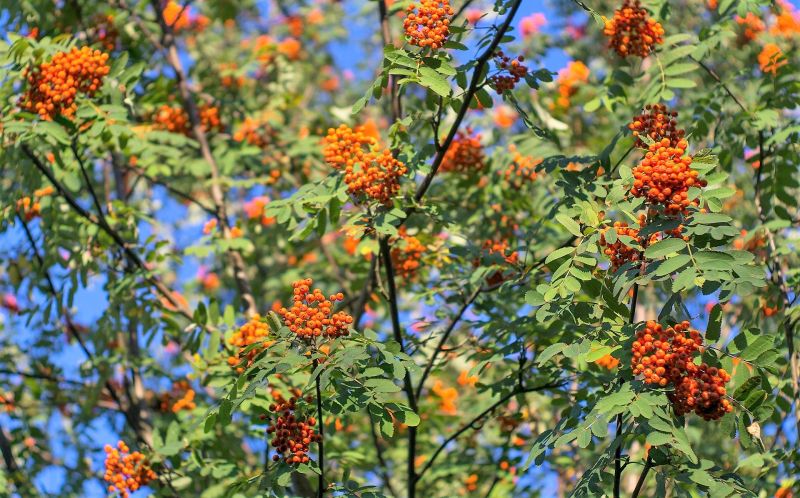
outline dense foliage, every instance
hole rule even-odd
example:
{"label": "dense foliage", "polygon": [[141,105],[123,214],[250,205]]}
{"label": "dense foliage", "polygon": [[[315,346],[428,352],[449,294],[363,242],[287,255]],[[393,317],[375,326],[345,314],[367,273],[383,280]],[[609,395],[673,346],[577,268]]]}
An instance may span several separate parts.
{"label": "dense foliage", "polygon": [[748,496],[789,498],[800,489],[800,360],[796,335],[800,318],[800,113],[800,11],[786,0],[577,0],[546,5],[519,0],[317,1],[194,0],[0,0],[5,40],[0,42],[2,126],[0,204],[2,320],[0,324],[0,443],[2,496],[437,496]]}

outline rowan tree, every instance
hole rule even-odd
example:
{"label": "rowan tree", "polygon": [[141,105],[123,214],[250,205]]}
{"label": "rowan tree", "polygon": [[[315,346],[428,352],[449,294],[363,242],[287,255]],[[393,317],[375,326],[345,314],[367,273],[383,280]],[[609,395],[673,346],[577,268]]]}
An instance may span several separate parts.
{"label": "rowan tree", "polygon": [[0,128],[2,135],[0,190],[0,443],[2,496],[393,497],[707,496],[789,498],[800,491],[800,300],[800,122],[800,10],[787,0],[578,0],[546,4],[516,0],[194,0],[0,0],[4,36],[0,44]]}

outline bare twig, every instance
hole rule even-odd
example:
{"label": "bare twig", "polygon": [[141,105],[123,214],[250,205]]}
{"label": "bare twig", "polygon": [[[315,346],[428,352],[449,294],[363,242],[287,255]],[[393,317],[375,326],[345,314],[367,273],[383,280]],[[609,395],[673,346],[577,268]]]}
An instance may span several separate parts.
{"label": "bare twig", "polygon": [[438,354],[442,351],[450,335],[469,307],[474,302],[481,292],[482,289],[479,285],[470,295],[466,301],[462,305],[452,319],[442,335],[438,344],[432,354],[418,382],[416,390],[416,397],[419,398],[425,382],[431,371],[434,367]]}

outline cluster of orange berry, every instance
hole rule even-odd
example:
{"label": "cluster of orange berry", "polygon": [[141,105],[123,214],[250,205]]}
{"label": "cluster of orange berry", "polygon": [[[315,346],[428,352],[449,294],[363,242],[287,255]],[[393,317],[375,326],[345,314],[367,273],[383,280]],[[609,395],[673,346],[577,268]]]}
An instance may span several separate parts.
{"label": "cluster of orange berry", "polygon": [[464,480],[465,488],[466,492],[472,492],[477,490],[478,486],[479,479],[477,474],[471,474]]}
{"label": "cluster of orange berry", "polygon": [[[235,367],[241,363],[246,359],[246,367],[236,367],[237,372],[241,374],[245,368],[250,366],[258,354],[265,349],[272,345],[274,341],[267,341],[266,339],[269,335],[270,330],[268,325],[259,314],[255,314],[230,337],[229,343],[238,348],[238,352],[236,356],[232,356],[227,359],[228,363],[231,367]],[[250,345],[262,343],[262,347],[252,349],[245,353],[244,350]]]}
{"label": "cluster of orange berry", "polygon": [[450,5],[449,0],[421,0],[419,4],[412,4],[408,6],[406,16],[404,20],[404,30],[409,42],[413,45],[434,50],[441,48],[447,40],[450,24],[454,11]]}
{"label": "cluster of orange berry", "polygon": [[642,197],[652,204],[663,206],[665,214],[670,215],[685,213],[688,206],[700,204],[697,200],[692,201],[688,200],[688,189],[693,186],[706,187],[706,181],[698,178],[698,171],[691,169],[692,157],[684,154],[688,145],[685,140],[679,140],[674,147],[670,145],[670,139],[665,137],[649,147],[644,159],[633,169],[634,183],[630,193],[637,197]]}
{"label": "cluster of orange berry", "polygon": [[684,321],[673,326],[664,328],[661,324],[651,320],[647,322],[645,328],[637,332],[635,340],[632,345],[632,357],[631,364],[634,375],[642,375],[645,383],[657,385],[664,387],[670,384],[676,384],[685,373],[687,365],[692,362],[694,352],[698,351],[702,345],[702,339],[698,330],[690,329],[689,321]]}
{"label": "cluster of orange berry", "polygon": [[[508,241],[504,240],[486,240],[482,245],[483,255],[487,257],[494,255],[499,255],[509,265],[515,265],[518,261],[518,253],[510,248]],[[505,281],[507,277],[502,270],[498,270],[486,278],[489,285],[498,285]],[[476,260],[473,265],[478,268],[480,261]]]}
{"label": "cluster of orange berry", "polygon": [[648,56],[654,45],[663,43],[664,28],[655,19],[651,18],[638,0],[624,0],[623,4],[620,9],[616,10],[613,19],[605,22],[604,34],[610,38],[609,47],[614,49],[619,56],[624,58],[630,55],[635,55],[643,58]]}
{"label": "cluster of orange berry", "polygon": [[571,97],[576,94],[581,84],[588,81],[590,74],[589,68],[581,61],[570,61],[566,67],[559,71],[557,82],[557,88],[559,96],[556,100],[556,104],[560,107],[565,109],[569,108],[571,101]]}
{"label": "cluster of orange berry", "polygon": [[160,411],[164,412],[171,411],[177,413],[182,410],[192,410],[197,407],[194,400],[196,395],[195,391],[191,388],[189,382],[185,380],[173,382],[172,391],[162,393],[159,405]]}
{"label": "cluster of orange berry", "polygon": [[504,179],[517,188],[521,188],[524,183],[536,180],[537,176],[536,167],[542,163],[542,159],[523,155],[517,150],[516,146],[512,144],[509,148],[513,158],[512,164],[511,162],[502,173]]}
{"label": "cluster of orange berry", "polygon": [[17,200],[16,205],[17,210],[23,217],[26,221],[30,221],[41,215],[41,206],[39,200],[43,197],[51,195],[54,191],[53,187],[48,186],[34,191],[33,197],[29,197],[27,196]]}
{"label": "cluster of orange berry", "polygon": [[320,289],[315,289],[311,292],[312,279],[309,278],[293,282],[293,305],[288,309],[282,307],[278,312],[287,327],[300,338],[309,341],[315,341],[317,337],[323,336],[333,339],[349,335],[349,329],[353,322],[353,317],[342,311],[333,313],[332,308],[334,303],[344,300],[342,293],[335,294],[326,298]]}
{"label": "cluster of orange berry", "polygon": [[496,254],[502,256],[506,263],[512,265],[518,263],[518,254],[515,250],[509,253],[510,249],[508,241],[504,240],[487,240],[482,244],[482,248],[487,257]]}
{"label": "cluster of orange berry", "polygon": [[[599,243],[604,248],[603,252],[608,256],[611,261],[611,270],[615,271],[620,267],[629,262],[639,261],[641,256],[640,250],[629,246],[619,239],[626,236],[631,238],[635,241],[639,242],[639,229],[633,227],[629,227],[626,222],[616,221],[611,228],[606,228],[602,230]],[[615,243],[609,243],[606,239],[605,235],[609,229],[613,229],[616,233],[617,239]]]}
{"label": "cluster of orange berry", "polygon": [[281,170],[273,165],[285,163],[285,153],[282,152],[285,148],[278,146],[279,136],[276,129],[263,119],[255,119],[250,117],[246,117],[233,134],[233,139],[238,142],[246,143],[259,148],[262,150],[261,160],[262,164],[271,166],[269,173],[270,178],[264,180],[268,185],[277,182],[281,176]]}
{"label": "cluster of orange berry", "polygon": [[414,277],[420,265],[420,260],[426,248],[417,237],[408,235],[405,225],[398,230],[398,240],[400,244],[395,244],[391,251],[391,257],[395,271],[401,277],[405,279],[410,279]]}
{"label": "cluster of orange berry", "polygon": [[74,115],[77,108],[75,101],[78,93],[91,97],[99,90],[110,69],[107,64],[108,54],[86,47],[72,49],[68,52],[57,52],[51,60],[24,72],[28,83],[28,88],[21,101],[22,109],[36,113],[44,120],[51,120],[57,116],[68,118]]}
{"label": "cluster of orange berry", "polygon": [[92,34],[91,38],[96,43],[100,44],[106,51],[110,52],[116,49],[119,36],[119,33],[115,25],[113,16],[109,14],[107,15],[99,15],[95,17],[94,25],[92,29]]}
{"label": "cluster of orange berry", "polygon": [[[514,89],[517,83],[526,76],[528,72],[528,68],[522,64],[524,57],[520,54],[516,59],[512,59],[499,50],[494,55],[498,67],[502,73],[491,77],[491,82],[497,93],[502,94],[506,91],[510,91]],[[506,71],[509,74],[501,74]]]}
{"label": "cluster of orange berry", "polygon": [[359,168],[351,167],[346,167],[344,180],[348,187],[348,192],[356,197],[366,196],[388,206],[392,204],[392,200],[400,190],[400,178],[407,173],[407,168],[402,162],[393,157],[392,153],[388,148],[378,152],[370,152],[365,155],[365,162],[361,163]]}
{"label": "cluster of orange berry", "polygon": [[108,445],[104,447],[106,454],[104,479],[110,484],[108,488],[109,493],[117,492],[124,498],[129,498],[130,492],[134,492],[157,478],[156,474],[148,465],[143,454],[139,452],[130,453],[127,445],[122,441],[118,441],[117,448]]}
{"label": "cluster of orange berry", "polygon": [[[269,410],[278,416],[267,429],[267,434],[274,434],[271,443],[277,452],[273,457],[273,462],[282,459],[288,464],[309,463],[308,451],[312,442],[320,442],[323,438],[314,430],[317,420],[313,417],[304,420],[296,415],[297,403],[300,396],[293,396],[287,402],[281,399],[270,405]],[[305,402],[309,403],[314,400],[308,398]]]}
{"label": "cluster of orange berry", "polygon": [[717,420],[733,410],[733,406],[726,397],[727,392],[724,386],[730,380],[730,376],[725,370],[709,366],[704,363],[697,365],[691,362],[689,371],[676,386],[674,392],[668,394],[676,414],[680,416],[690,412],[694,412],[706,420]]}
{"label": "cluster of orange berry", "polygon": [[200,31],[204,30],[209,25],[210,21],[205,15],[194,15],[191,11],[190,7],[186,4],[169,0],[164,7],[162,13],[165,23],[176,32],[191,28]]}
{"label": "cluster of orange berry", "polygon": [[444,172],[459,172],[464,173],[480,171],[485,167],[485,157],[480,134],[474,134],[473,129],[469,127],[464,131],[459,131],[452,142],[445,155],[440,166],[440,170]]}
{"label": "cluster of orange berry", "polygon": [[262,226],[269,226],[275,222],[275,218],[267,215],[266,212],[266,208],[269,202],[269,198],[265,196],[259,196],[245,203],[244,210],[248,220],[258,219]]}
{"label": "cluster of orange berry", "polygon": [[456,402],[459,396],[458,390],[454,387],[446,387],[441,380],[436,380],[432,388],[433,394],[440,399],[439,403],[439,407],[442,413],[446,415],[457,415],[458,411]]}
{"label": "cluster of orange berry", "polygon": [[243,142],[261,148],[265,148],[272,144],[277,136],[276,130],[267,124],[259,120],[250,117],[246,117],[233,134],[233,139],[238,142]]}
{"label": "cluster of orange berry", "polygon": [[646,323],[645,328],[638,332],[632,346],[632,355],[631,364],[634,375],[641,375],[645,383],[664,387],[671,385],[676,389],[668,395],[677,414],[682,415],[693,411],[707,420],[716,420],[732,410],[732,406],[726,398],[725,384],[730,378],[726,371],[703,363],[699,365],[694,362],[695,353],[702,351],[702,338],[697,330],[691,328],[687,320],[670,327],[665,327],[652,320]]}
{"label": "cluster of orange berry", "polygon": [[219,115],[219,108],[208,104],[205,104],[200,106],[198,110],[201,126],[206,131],[220,131],[223,129]]}
{"label": "cluster of orange berry", "polygon": [[737,23],[742,29],[740,35],[740,43],[744,44],[755,40],[761,32],[765,31],[766,26],[763,20],[757,15],[749,11],[744,18],[737,15],[735,19]]}
{"label": "cluster of orange berry", "polygon": [[340,125],[337,129],[329,128],[323,152],[326,162],[334,168],[343,170],[345,174],[344,179],[352,196],[370,198],[389,206],[400,188],[400,178],[408,172],[406,166],[394,157],[389,149],[381,149],[376,148],[377,140],[362,127],[358,127],[354,130],[345,125]]}
{"label": "cluster of orange berry", "polygon": [[[602,229],[599,244],[605,248],[603,252],[610,258],[612,272],[628,262],[639,261],[641,256],[639,249],[630,246],[619,238],[622,237],[630,237],[644,248],[666,238],[681,238],[688,242],[689,237],[682,234],[684,228],[682,224],[673,229],[652,233],[647,238],[639,236],[640,230],[647,225],[647,215],[641,213],[638,217],[638,224],[640,228],[630,227],[626,222],[614,222],[613,226]],[[606,236],[609,230],[614,230],[617,240],[613,243],[609,243]],[[651,210],[650,215],[655,216],[655,212]]]}
{"label": "cluster of orange berry", "polygon": [[[182,107],[163,104],[153,116],[154,128],[188,136],[192,136],[192,131],[189,116]],[[205,131],[222,131],[222,125],[219,116],[219,109],[213,105],[204,104],[198,109],[201,126]]]}
{"label": "cluster of orange berry", "polygon": [[678,113],[675,111],[669,111],[665,105],[662,104],[646,105],[644,112],[634,117],[628,127],[636,138],[635,147],[646,148],[646,144],[639,137],[643,135],[648,137],[654,142],[661,142],[663,138],[668,138],[670,147],[676,147],[680,141],[684,139],[685,130],[677,128],[677,119]]}
{"label": "cluster of orange berry", "polygon": [[245,76],[241,74],[237,74],[238,66],[234,61],[229,63],[221,63],[218,68],[221,79],[220,81],[223,87],[230,88],[238,88],[243,87],[247,80]]}

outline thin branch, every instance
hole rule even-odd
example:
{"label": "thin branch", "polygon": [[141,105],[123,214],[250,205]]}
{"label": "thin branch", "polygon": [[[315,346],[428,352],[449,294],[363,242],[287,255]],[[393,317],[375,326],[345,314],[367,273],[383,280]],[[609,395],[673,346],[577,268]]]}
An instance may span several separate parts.
{"label": "thin branch", "polygon": [[[622,447],[622,441],[620,440],[618,445],[615,450],[614,463],[614,481],[613,494],[614,498],[620,498],[620,485],[622,469],[621,465]],[[616,434],[615,439],[619,439],[621,435],[623,422],[622,414],[621,413],[616,416]]]}
{"label": "thin branch", "polygon": [[457,19],[462,15],[464,14],[464,13],[474,1],[475,0],[465,0],[461,7],[456,11],[452,18],[451,22],[455,21]]}
{"label": "thin branch", "polygon": [[7,435],[4,428],[0,427],[0,452],[1,452],[7,469],[11,475],[17,474],[19,472],[20,468],[17,463],[11,447],[10,439]]}
{"label": "thin branch", "polygon": [[436,360],[439,354],[443,350],[446,343],[457,324],[471,305],[481,293],[482,289],[479,285],[461,306],[456,314],[452,319],[442,335],[438,344],[432,354],[418,382],[416,390],[416,397],[419,398],[425,382],[433,368]]}
{"label": "thin branch", "polygon": [[392,496],[397,496],[397,492],[393,488],[391,482],[391,478],[388,472],[388,467],[379,439],[378,434],[375,428],[375,424],[372,413],[368,410],[367,410],[369,417],[369,422],[371,435],[380,467],[380,473],[384,483],[384,485],[388,490]]}
{"label": "thin branch", "polygon": [[31,481],[28,473],[24,472],[17,462],[13,451],[11,439],[4,427],[0,426],[0,450],[7,472],[6,474],[19,492],[19,496],[40,496],[39,492]]}
{"label": "thin branch", "polygon": [[[319,427],[318,456],[319,473],[318,478],[317,498],[322,498],[325,490],[324,450],[324,427],[322,401],[320,371],[315,377],[316,404]],[[313,370],[316,371],[318,366],[318,361],[315,357],[313,361]]]}
{"label": "thin branch", "polygon": [[131,171],[143,178],[151,184],[161,186],[179,198],[195,205],[212,216],[218,217],[218,213],[214,208],[207,206],[192,196],[170,185],[165,181],[159,180],[151,176],[147,175],[143,169],[135,167],[126,164],[123,168]]}
{"label": "thin branch", "polygon": [[[399,345],[401,352],[406,353],[399,316],[398,305],[392,260],[388,240],[384,238],[380,238],[380,251],[385,269],[392,327],[395,340]],[[407,494],[408,498],[414,498],[416,490],[416,482],[417,478],[415,470],[417,426],[408,426],[407,478],[408,487]],[[414,413],[418,413],[417,402],[413,387],[412,380],[409,372],[406,368],[403,384],[407,399],[410,407]]]}
{"label": "thin branch", "polygon": [[[769,260],[772,260],[771,277],[775,285],[779,288],[785,309],[788,310],[791,304],[789,297],[790,293],[779,257],[777,253],[777,247],[773,233],[766,225],[767,218],[761,203],[761,179],[767,157],[764,151],[764,132],[759,130],[759,167],[756,174],[755,196],[754,201],[760,221],[764,226],[769,248],[767,267],[769,268]],[[794,346],[794,323],[785,317],[784,335],[789,357],[789,364],[793,391],[795,402],[795,422],[798,433],[800,433],[800,356]]]}
{"label": "thin branch", "polygon": [[80,381],[58,377],[42,373],[30,372],[16,371],[8,369],[0,369],[0,374],[11,375],[15,375],[26,378],[42,380],[45,380],[56,383],[62,383],[85,387],[86,387],[86,384]]}
{"label": "thin branch", "polygon": [[[460,321],[467,310],[474,302],[481,293],[494,291],[502,287],[502,283],[486,287],[478,287],[462,306],[454,316],[442,336],[439,343],[433,353],[425,368],[417,386],[416,397],[419,398],[425,382],[434,366],[435,360],[439,353],[445,351],[445,344],[456,325]],[[529,268],[521,272],[525,275],[545,264],[546,256],[533,263]],[[570,245],[578,238],[573,236],[568,240],[561,244],[559,248],[565,247]]]}
{"label": "thin branch", "polygon": [[[60,294],[56,288],[53,280],[44,264],[44,260],[39,252],[32,234],[27,224],[23,218],[18,215],[18,219],[21,223],[28,242],[47,284],[48,288],[59,309],[59,312],[64,318],[67,329],[69,333],[78,344],[81,350],[88,360],[94,371],[97,370],[96,362],[94,356],[87,346],[71,319],[68,312],[61,302]],[[109,395],[116,404],[128,423],[134,431],[140,441],[147,446],[151,448],[152,440],[149,432],[139,425],[137,420],[124,405],[110,381],[106,380],[104,386]]]}
{"label": "thin branch", "polygon": [[747,109],[741,101],[721,79],[717,73],[703,62],[689,55],[689,59],[696,63],[710,75],[725,91],[738,106],[743,112],[748,113]]}
{"label": "thin branch", "polygon": [[[619,498],[620,494],[620,488],[622,469],[621,463],[623,442],[621,439],[615,451],[614,462],[614,498]],[[639,292],[639,287],[638,283],[634,283],[633,288],[633,295],[631,300],[628,324],[634,324],[635,315]],[[623,416],[621,412],[616,419],[616,435],[615,440],[620,438],[622,436]],[[642,265],[644,265],[644,258],[643,260]]]}
{"label": "thin branch", "polygon": [[[402,105],[400,92],[397,82],[399,78],[395,75],[389,75],[389,85],[392,120],[393,124],[402,118]],[[381,30],[381,35],[383,46],[393,45],[393,39],[390,28],[387,5],[385,0],[378,0],[378,7]]]}
{"label": "thin branch", "polygon": [[579,0],[573,0],[573,4],[574,3],[587,12],[591,13],[589,14],[594,14],[594,11],[590,8],[583,2]]}
{"label": "thin branch", "polygon": [[638,498],[640,492],[645,482],[648,473],[653,464],[652,458],[648,454],[644,467],[637,483],[632,494],[631,498]]}
{"label": "thin branch", "polygon": [[77,146],[75,140],[69,145],[78,164],[90,195],[97,211],[100,222],[108,226],[108,224],[103,211],[102,205],[94,189],[86,167],[82,158],[77,149]]}
{"label": "thin branch", "polygon": [[445,448],[463,434],[471,429],[474,429],[476,424],[499,407],[507,402],[516,395],[545,390],[562,386],[563,382],[552,383],[530,388],[521,388],[518,386],[513,390],[499,399],[489,407],[477,415],[466,424],[465,424],[445,440],[434,452],[426,464],[417,475],[417,480],[420,480],[426,472],[430,469],[434,462]]}
{"label": "thin branch", "polygon": [[374,254],[370,261],[370,267],[367,280],[362,288],[359,296],[353,307],[354,324],[354,328],[358,329],[362,318],[366,310],[366,305],[371,293],[372,288],[376,285],[378,259]]}

